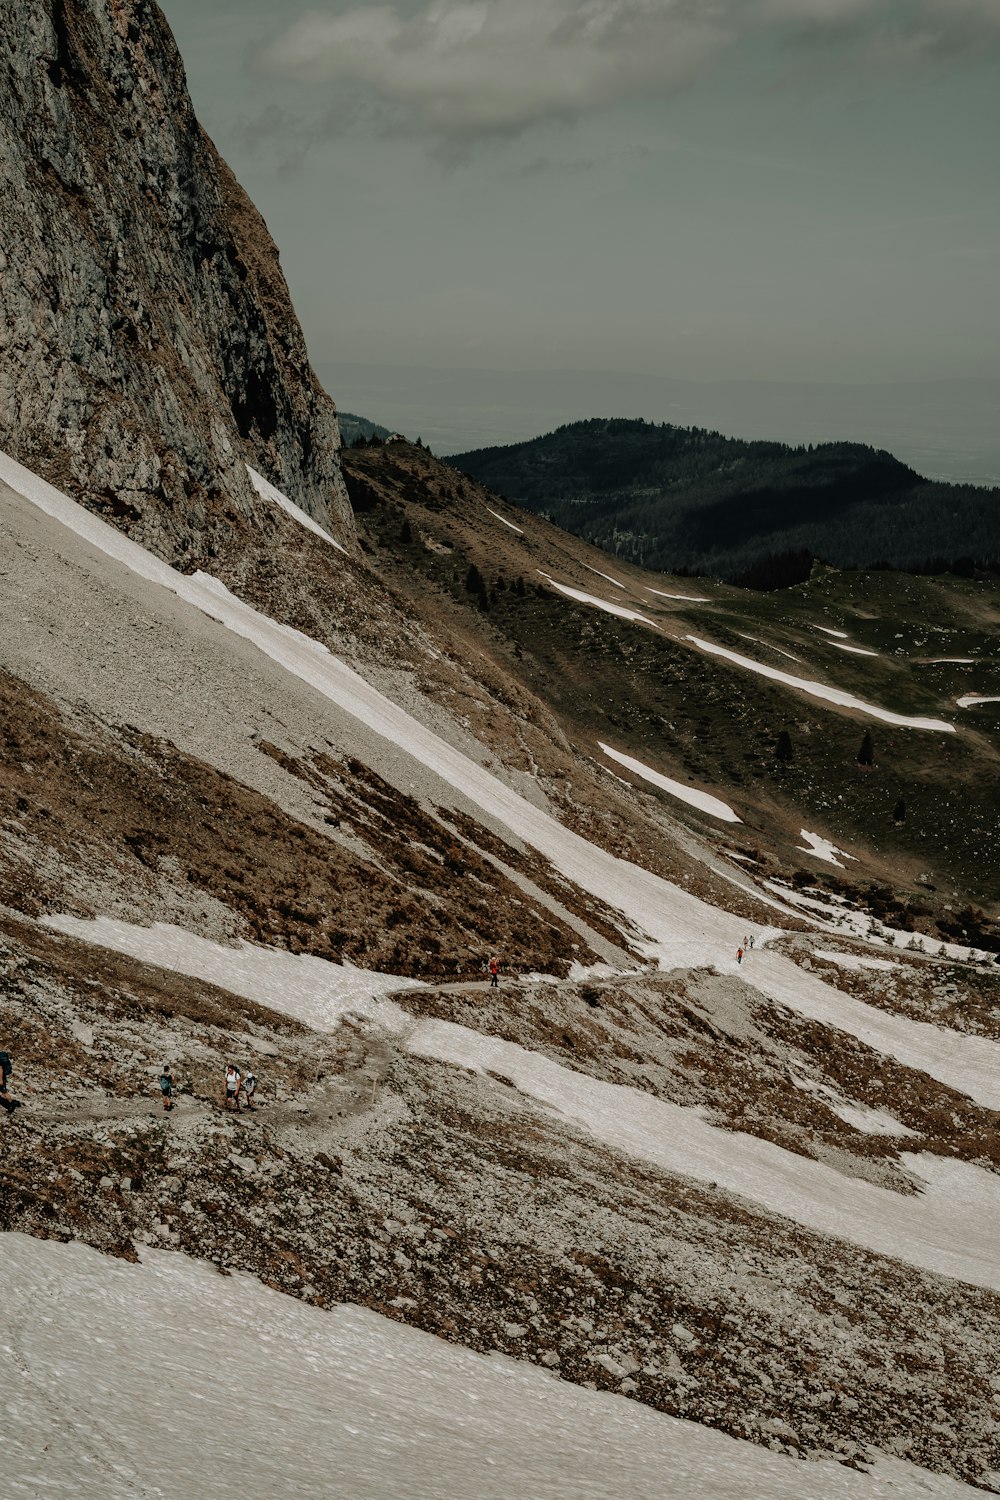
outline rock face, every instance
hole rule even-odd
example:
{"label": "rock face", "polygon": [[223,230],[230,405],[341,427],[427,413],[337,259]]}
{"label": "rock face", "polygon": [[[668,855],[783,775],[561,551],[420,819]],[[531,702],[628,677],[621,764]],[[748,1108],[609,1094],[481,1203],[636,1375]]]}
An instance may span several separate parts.
{"label": "rock face", "polygon": [[336,411],[312,372],[271,238],[261,218],[195,119],[181,62],[165,19],[150,0],[0,0],[0,23],[6,43],[0,62],[0,148],[4,165],[0,204],[0,446],[162,555],[188,566],[224,546],[228,533],[254,525],[265,515],[245,473],[248,461],[342,540],[353,526],[341,475]]}

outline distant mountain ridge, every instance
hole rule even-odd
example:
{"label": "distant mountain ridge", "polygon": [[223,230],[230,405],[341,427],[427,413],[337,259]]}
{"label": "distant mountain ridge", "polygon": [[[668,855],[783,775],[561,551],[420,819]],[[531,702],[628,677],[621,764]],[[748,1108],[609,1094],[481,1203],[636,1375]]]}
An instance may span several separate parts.
{"label": "distant mountain ridge", "polygon": [[885,451],[849,442],[793,447],[783,443],[737,439],[700,428],[617,418],[579,421],[528,442],[452,455],[449,462],[513,501],[625,559],[650,568],[705,574],[736,581],[777,557],[808,553],[840,567],[891,566],[909,570],[965,558],[988,565],[1000,558],[1000,509],[998,491],[930,482]]}

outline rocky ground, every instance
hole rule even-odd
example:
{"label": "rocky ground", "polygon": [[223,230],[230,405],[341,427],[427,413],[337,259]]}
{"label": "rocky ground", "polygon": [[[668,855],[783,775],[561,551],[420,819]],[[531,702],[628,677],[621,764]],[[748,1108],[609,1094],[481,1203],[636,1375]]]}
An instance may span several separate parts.
{"label": "rocky ground", "polygon": [[[80,1239],[129,1257],[144,1243],[170,1244],[320,1305],[350,1299],[472,1347],[534,1360],[568,1379],[609,1389],[789,1452],[861,1463],[871,1447],[980,1483],[999,1465],[1000,1383],[991,1354],[1000,1330],[1000,1298],[809,1232],[725,1192],[624,1159],[536,1106],[506,1081],[408,1055],[397,1039],[360,1021],[326,1037],[232,995],[50,932],[8,911],[4,914],[0,1018],[24,1108],[0,1124],[0,1224],[46,1237]],[[704,1101],[716,1115],[813,1151],[908,1191],[881,1138],[860,1137],[787,1078],[792,1071],[841,1087],[844,1061],[755,1011],[741,983],[695,974],[609,983],[407,994],[406,1005],[516,1036],[604,1076],[646,1080],[680,1102]],[[932,1115],[953,1102],[882,1062],[881,1105],[909,1109],[923,1149],[936,1150]],[[231,1057],[262,1079],[258,1112],[227,1115],[219,1103],[221,1072]],[[155,1081],[162,1061],[170,1061],[182,1087],[175,1111],[163,1114]],[[737,1083],[751,1095],[752,1110],[739,1112]]]}

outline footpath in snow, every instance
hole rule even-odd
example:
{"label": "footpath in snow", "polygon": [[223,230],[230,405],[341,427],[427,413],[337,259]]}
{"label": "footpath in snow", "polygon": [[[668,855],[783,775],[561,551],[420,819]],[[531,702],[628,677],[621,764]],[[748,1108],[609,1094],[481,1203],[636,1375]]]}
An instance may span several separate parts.
{"label": "footpath in snow", "polygon": [[201,1500],[234,1492],[299,1500],[671,1500],[969,1500],[983,1492],[899,1460],[879,1459],[868,1474],[832,1462],[805,1463],[627,1400],[565,1383],[520,1360],[483,1356],[351,1304],[329,1311],[312,1308],[240,1274],[226,1277],[180,1253],[146,1250],[139,1265],[107,1257],[86,1247],[0,1234],[0,1300],[5,1310],[0,1349],[0,1404],[3,1408],[2,1494],[8,1500]]}

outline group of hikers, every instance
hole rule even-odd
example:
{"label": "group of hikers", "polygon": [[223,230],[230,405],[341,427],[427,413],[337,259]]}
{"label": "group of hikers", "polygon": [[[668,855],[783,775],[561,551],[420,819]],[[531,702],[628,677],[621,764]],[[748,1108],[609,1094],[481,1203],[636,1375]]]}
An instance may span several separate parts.
{"label": "group of hikers", "polygon": [[738,947],[736,957],[737,963],[741,965],[744,957],[754,946],[754,936],[752,933],[744,936],[743,942],[742,946]]}
{"label": "group of hikers", "polygon": [[[225,1069],[222,1107],[229,1110],[234,1109],[239,1112],[241,1108],[256,1109],[255,1100],[257,1080],[253,1072],[242,1073],[238,1066],[230,1062]],[[164,1062],[159,1079],[159,1083],[164,1111],[171,1111],[175,1106],[174,1095],[175,1081],[169,1064]]]}

